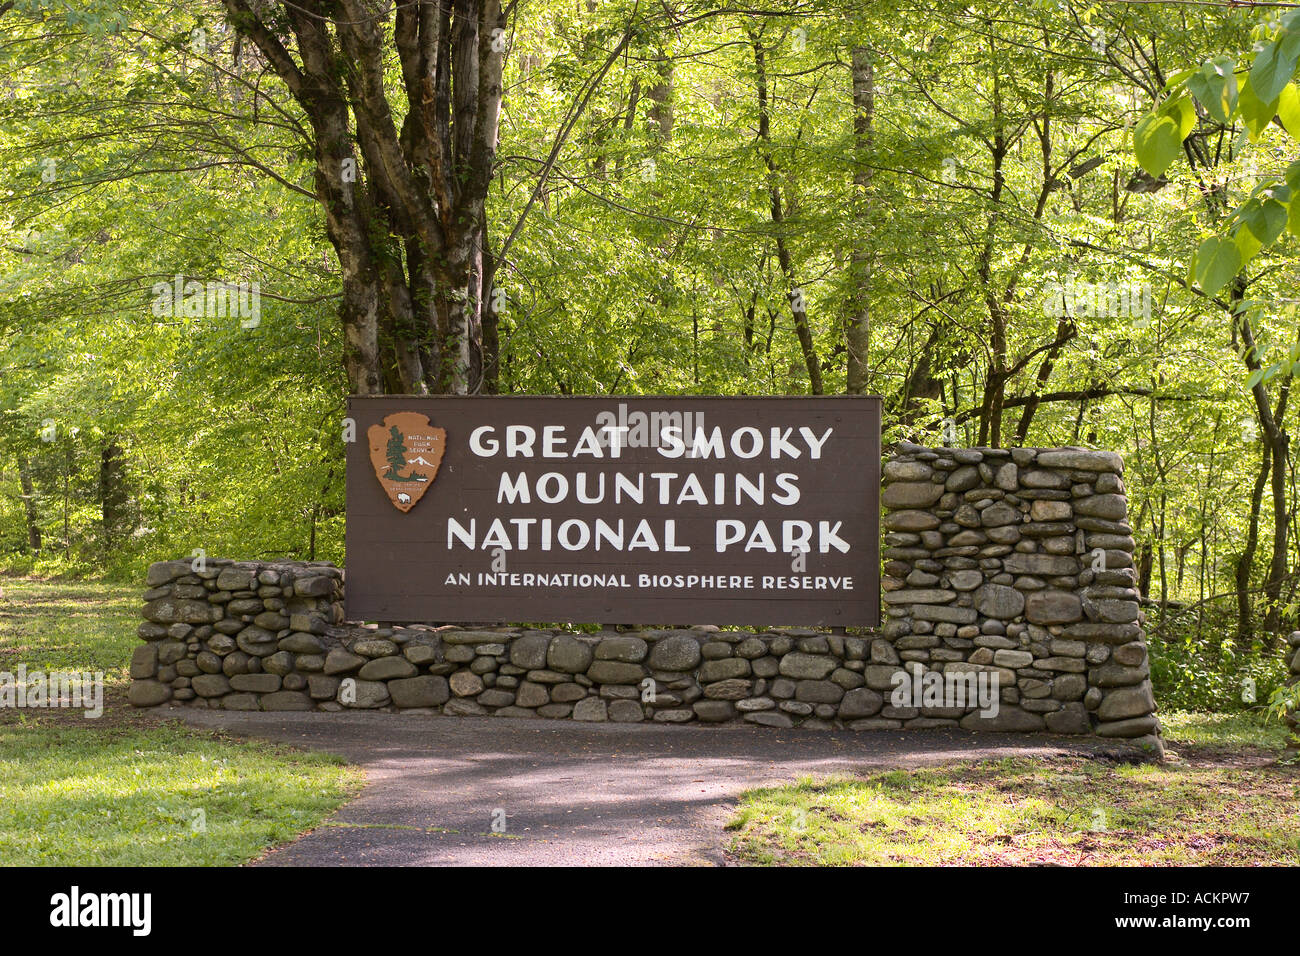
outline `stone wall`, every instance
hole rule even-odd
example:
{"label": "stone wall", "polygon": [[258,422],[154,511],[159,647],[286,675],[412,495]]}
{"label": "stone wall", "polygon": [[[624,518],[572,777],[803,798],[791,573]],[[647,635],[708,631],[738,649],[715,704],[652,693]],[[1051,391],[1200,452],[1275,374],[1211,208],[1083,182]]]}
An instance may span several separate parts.
{"label": "stone wall", "polygon": [[1079,449],[948,449],[902,444],[884,468],[884,601],[888,614],[883,634],[907,664],[943,671],[993,671],[999,674],[1003,704],[997,716],[983,722],[987,729],[1081,733],[1136,740],[1145,746],[1161,750],[1133,561],[1134,540],[1127,519],[1122,459],[1114,453]]}
{"label": "stone wall", "polygon": [[329,563],[278,562],[269,563],[206,559],[202,563],[185,560],[158,562],[148,569],[139,637],[145,642],[132,655],[129,701],[138,707],[174,702],[206,706],[211,702],[232,709],[310,709],[313,700],[308,692],[310,676],[323,673],[326,653],[339,642],[327,634],[343,635],[343,572]]}
{"label": "stone wall", "polygon": [[211,561],[199,572],[187,561],[161,562],[150,567],[140,645],[132,658],[130,700],[139,707],[173,703],[215,709],[308,710],[383,709],[409,712],[679,723],[741,721],[772,727],[899,729],[918,715],[891,708],[886,700],[899,660],[882,640],[795,628],[769,631],[725,631],[709,626],[586,634],[506,627],[470,628],[423,625],[383,627],[342,623],[341,572],[328,565]]}
{"label": "stone wall", "polygon": [[[745,722],[764,726],[890,730],[934,727],[1086,734],[1129,740],[1158,753],[1161,747],[1148,675],[1119,456],[1080,450],[929,449],[904,444],[884,468],[884,625],[880,631],[851,635],[796,628],[763,630],[643,629],[585,634],[511,627],[379,626],[343,622],[341,571],[329,564],[288,562],[168,561],[149,568],[140,646],[132,659],[130,701],[139,706],[170,704],[221,709],[304,710],[380,709],[434,713],[681,723]],[[890,699],[903,674],[919,690],[923,680],[996,679],[997,714],[982,713],[975,700]]]}

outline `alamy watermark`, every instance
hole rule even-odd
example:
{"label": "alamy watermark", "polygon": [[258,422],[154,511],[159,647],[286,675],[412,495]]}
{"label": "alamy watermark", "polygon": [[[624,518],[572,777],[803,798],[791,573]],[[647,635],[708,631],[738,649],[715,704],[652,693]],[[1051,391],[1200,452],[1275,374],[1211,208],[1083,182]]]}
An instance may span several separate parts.
{"label": "alamy watermark", "polygon": [[28,671],[26,665],[20,664],[16,672],[0,671],[0,709],[82,709],[86,719],[99,718],[103,712],[103,672]]}
{"label": "alamy watermark", "polygon": [[261,323],[260,285],[255,282],[236,282],[187,280],[178,273],[172,281],[155,283],[151,290],[153,294],[152,313],[157,317],[240,318],[241,327],[247,329],[255,328]]}
{"label": "alamy watermark", "polygon": [[1043,300],[1043,310],[1045,315],[1057,318],[1068,317],[1092,317],[1129,318],[1139,327],[1144,327],[1150,323],[1152,312],[1151,284],[1126,281],[1091,282],[1074,278],[1048,283]]}
{"label": "alamy watermark", "polygon": [[702,445],[708,445],[704,433],[704,413],[699,411],[639,410],[629,411],[627,403],[619,403],[616,411],[602,411],[596,415],[596,423],[600,428],[598,438],[600,445],[607,448],[614,444],[619,448],[666,448],[683,451],[685,457],[697,457],[707,453],[700,450]]}
{"label": "alamy watermark", "polygon": [[147,892],[98,893],[81,891],[80,886],[72,885],[67,893],[57,893],[51,896],[49,924],[56,928],[109,927],[128,928],[136,938],[150,935],[151,927],[152,894]]}
{"label": "alamy watermark", "polygon": [[996,717],[1000,708],[1000,674],[996,671],[932,671],[918,672],[897,671],[892,678],[894,687],[890,696],[890,705],[901,708],[908,707],[977,708],[980,716],[986,718]]}

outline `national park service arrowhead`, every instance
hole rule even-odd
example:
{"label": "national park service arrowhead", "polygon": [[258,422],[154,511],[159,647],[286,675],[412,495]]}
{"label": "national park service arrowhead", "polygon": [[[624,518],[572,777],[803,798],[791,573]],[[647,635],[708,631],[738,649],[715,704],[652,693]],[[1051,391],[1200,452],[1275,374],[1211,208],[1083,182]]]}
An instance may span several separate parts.
{"label": "national park service arrowhead", "polygon": [[370,426],[367,433],[371,461],[377,478],[394,506],[402,512],[408,512],[420,501],[435,479],[446,449],[446,430],[431,424],[427,416],[413,412],[401,412],[387,415],[381,423]]}

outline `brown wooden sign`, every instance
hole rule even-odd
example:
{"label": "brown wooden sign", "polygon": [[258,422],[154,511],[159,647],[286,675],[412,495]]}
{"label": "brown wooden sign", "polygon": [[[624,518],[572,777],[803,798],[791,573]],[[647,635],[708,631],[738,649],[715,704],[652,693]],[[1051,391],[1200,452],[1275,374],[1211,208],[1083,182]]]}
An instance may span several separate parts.
{"label": "brown wooden sign", "polygon": [[879,623],[880,404],[877,398],[565,397],[397,397],[351,398],[347,448],[346,613],[350,620],[405,622],[553,622],[871,626]]}

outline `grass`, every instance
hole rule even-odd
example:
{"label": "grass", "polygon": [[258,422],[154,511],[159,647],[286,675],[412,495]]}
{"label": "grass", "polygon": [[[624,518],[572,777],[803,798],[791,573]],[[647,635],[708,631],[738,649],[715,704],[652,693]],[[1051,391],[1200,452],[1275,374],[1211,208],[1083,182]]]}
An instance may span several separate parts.
{"label": "grass", "polygon": [[147,728],[109,728],[103,732],[68,726],[0,726],[0,861],[7,865],[148,865],[153,866],[236,865],[319,825],[353,789],[357,779],[338,758],[266,744],[235,742],[170,724]]}
{"label": "grass", "polygon": [[[1300,864],[1300,773],[1274,759],[1285,743],[1283,728],[1254,714],[1162,713],[1170,750],[1181,758],[1160,766],[1115,764],[1077,756],[1050,762],[1016,759],[794,784],[748,792],[730,823],[729,852],[740,862],[763,864]],[[0,710],[0,864],[227,865],[250,860],[318,825],[358,788],[360,773],[335,758],[268,744],[239,741],[137,713],[124,704],[130,654],[137,645],[138,587],[97,583],[62,583],[0,578],[0,669],[104,671],[107,709],[99,720],[84,720],[77,711]]]}
{"label": "grass", "polygon": [[1300,865],[1300,787],[1295,774],[1279,766],[1254,768],[1180,765],[1118,765],[1081,758],[1052,763],[1023,759],[961,764],[937,769],[887,772],[862,779],[816,782],[805,779],[792,786],[750,791],[727,828],[735,832],[728,849],[740,862],[770,865],[1180,865]]}
{"label": "grass", "polygon": [[1264,724],[1256,715],[1212,715],[1178,712],[1164,716],[1172,759],[1163,765],[1129,764],[1080,756],[1048,761],[1018,758],[876,774],[863,778],[803,779],[792,785],[747,791],[730,823],[729,852],[738,862],[762,865],[1300,865],[1300,770],[1276,759],[1285,742],[1278,723]]}
{"label": "grass", "polygon": [[26,663],[28,670],[46,669],[103,671],[106,683],[126,685],[131,654],[139,642],[135,632],[139,624],[140,588],[102,583],[58,583],[0,577],[0,670],[14,671],[18,663]]}
{"label": "grass", "polygon": [[335,757],[265,743],[240,741],[134,711],[125,702],[130,653],[138,644],[138,587],[97,583],[60,583],[0,578],[0,671],[35,670],[103,671],[106,709],[102,718],[87,721],[79,711],[0,709],[0,865],[232,865],[251,860],[315,827],[360,788],[361,772]]}
{"label": "grass", "polygon": [[1288,729],[1278,719],[1265,720],[1258,712],[1209,713],[1186,711],[1173,711],[1160,713],[1165,737],[1176,750],[1184,744],[1200,748],[1240,749],[1244,748],[1278,751],[1285,749]]}

